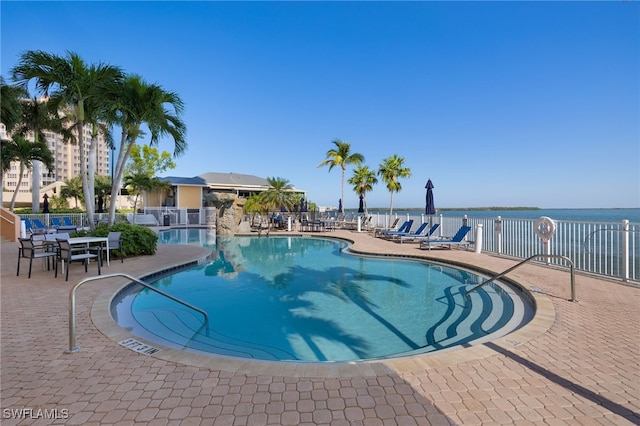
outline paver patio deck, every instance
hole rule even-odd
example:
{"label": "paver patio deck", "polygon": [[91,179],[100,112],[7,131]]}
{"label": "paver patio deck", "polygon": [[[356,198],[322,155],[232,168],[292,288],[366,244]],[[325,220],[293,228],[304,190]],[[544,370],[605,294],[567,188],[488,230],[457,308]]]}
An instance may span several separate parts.
{"label": "paver patio deck", "polygon": [[[23,272],[16,278],[17,243],[3,242],[0,246],[1,294],[1,425],[43,424],[122,425],[141,423],[152,425],[184,424],[239,425],[467,425],[480,424],[623,425],[640,424],[640,288],[589,276],[576,275],[577,303],[570,302],[569,272],[530,264],[507,275],[526,288],[537,287],[535,298],[541,309],[532,322],[511,335],[486,344],[445,353],[375,362],[331,365],[247,362],[211,357],[195,357],[176,351],[164,350],[150,357],[118,345],[118,338],[129,334],[115,326],[105,312],[110,296],[127,281],[121,278],[111,278],[87,284],[77,292],[77,340],[82,349],[69,355],[63,352],[68,346],[68,300],[70,287],[86,276],[81,265],[72,266],[69,282],[40,267],[36,261],[31,279]],[[337,230],[330,235],[352,240],[355,251],[422,256],[500,272],[515,264],[514,260],[462,250],[419,251],[416,244],[396,244],[361,233]],[[103,267],[103,275],[122,271],[137,277],[208,256],[208,251],[197,246],[162,246],[154,256],[131,258]]]}

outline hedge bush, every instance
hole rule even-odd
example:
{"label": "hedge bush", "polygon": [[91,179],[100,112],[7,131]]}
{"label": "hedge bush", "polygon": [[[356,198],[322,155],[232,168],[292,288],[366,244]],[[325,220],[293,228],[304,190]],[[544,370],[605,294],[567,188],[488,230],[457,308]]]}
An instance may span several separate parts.
{"label": "hedge bush", "polygon": [[[90,232],[86,231],[79,231],[78,236],[88,236],[107,237],[109,232],[121,232],[122,249],[124,256],[152,255],[156,253],[157,247],[158,235],[152,230],[143,226],[121,222],[110,227],[103,224],[97,226],[95,230]],[[115,254],[120,255],[116,250],[111,253]]]}

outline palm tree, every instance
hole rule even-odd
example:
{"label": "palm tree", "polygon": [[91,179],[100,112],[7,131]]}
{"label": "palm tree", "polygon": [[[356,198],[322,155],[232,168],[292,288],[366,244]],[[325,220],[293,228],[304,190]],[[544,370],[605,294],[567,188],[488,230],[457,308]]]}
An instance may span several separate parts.
{"label": "palm tree", "polygon": [[[12,77],[19,87],[26,88],[30,80],[35,80],[36,90],[46,96],[51,96],[50,101],[57,111],[65,110],[74,121],[72,127],[76,129],[79,148],[79,157],[85,200],[92,200],[94,187],[90,183],[89,174],[91,170],[87,168],[86,149],[83,130],[86,123],[95,123],[99,115],[97,111],[103,110],[99,106],[108,100],[106,93],[112,92],[112,87],[123,79],[124,74],[120,68],[100,63],[89,65],[76,53],[70,52],[64,57],[41,51],[28,51],[23,53],[18,63],[12,70]],[[92,202],[85,203],[90,228],[94,227]]]}
{"label": "palm tree", "polygon": [[[259,194],[259,202],[258,206],[264,210],[264,213],[268,213],[269,210],[274,210],[283,207],[289,211],[291,211],[295,203],[295,196],[293,192],[293,188],[286,179],[278,177],[268,177],[269,188],[265,191]],[[270,222],[266,233],[268,235],[270,228]]]}
{"label": "palm tree", "polygon": [[378,180],[375,172],[365,165],[359,167],[354,170],[353,175],[348,181],[349,184],[353,185],[353,189],[358,195],[363,197],[363,201],[365,210],[365,214],[368,214],[366,199],[366,193],[373,191],[373,185],[377,184]]}
{"label": "palm tree", "polygon": [[[134,215],[137,211],[137,203],[139,195],[143,191],[151,191],[160,182],[157,178],[151,177],[143,173],[138,173],[140,174],[126,175],[124,178],[124,184],[125,186],[131,194],[135,194],[134,205],[133,207],[134,211]],[[154,180],[158,181],[159,182],[154,182]]]}
{"label": "palm tree", "polygon": [[96,175],[95,178],[95,193],[98,200],[98,207],[100,207],[100,199],[102,196],[103,204],[111,189],[111,180],[110,176]]}
{"label": "palm tree", "polygon": [[[1,121],[5,126],[6,131],[9,135],[20,121],[22,116],[23,103],[20,101],[28,95],[25,90],[17,86],[7,85],[4,79],[0,75],[0,117]],[[7,148],[11,145],[11,141],[2,141],[2,148],[0,151],[2,162],[2,173],[0,176],[0,187],[4,189],[3,182],[4,173],[10,169],[11,163],[9,152],[5,152],[5,145]],[[2,205],[2,192],[0,192],[0,205]]]}
{"label": "palm tree", "polygon": [[11,133],[16,126],[20,123],[22,115],[22,110],[23,104],[21,100],[27,97],[27,93],[22,87],[7,85],[4,78],[0,77],[0,116],[2,122],[5,126],[7,133]]}
{"label": "palm tree", "polygon": [[378,174],[380,175],[383,181],[387,184],[387,188],[390,193],[390,217],[393,213],[393,198],[395,192],[399,192],[402,188],[402,186],[398,179],[401,178],[408,178],[411,176],[411,172],[409,168],[404,166],[404,158],[394,154],[390,157],[385,158],[379,166]]}
{"label": "palm tree", "polygon": [[42,161],[49,170],[53,167],[54,159],[45,142],[36,142],[32,143],[21,136],[16,134],[12,137],[11,141],[6,141],[3,147],[3,152],[6,148],[7,152],[6,157],[3,157],[3,168],[6,160],[19,162],[19,175],[17,185],[11,200],[10,207],[10,211],[14,212],[15,201],[21,185],[23,176],[25,169],[31,167],[33,161]]}
{"label": "palm tree", "polygon": [[[57,111],[52,110],[50,106],[45,100],[33,98],[25,102],[23,106],[21,120],[16,129],[16,133],[24,137],[31,135],[35,143],[42,141],[46,143],[45,131],[51,131],[57,133],[64,133],[63,122]],[[41,165],[40,161],[34,160],[32,163],[32,211],[36,214],[40,209]]]}
{"label": "palm tree", "polygon": [[[111,108],[109,112],[109,121],[119,124],[122,130],[118,156],[114,170],[114,178],[112,184],[112,196],[116,196],[121,181],[125,171],[125,167],[131,151],[137,140],[145,134],[142,128],[145,124],[151,133],[150,145],[157,145],[158,141],[161,136],[169,135],[174,141],[174,156],[178,156],[183,153],[186,148],[186,126],[180,117],[184,108],[184,104],[178,95],[172,92],[168,92],[158,85],[146,83],[139,75],[128,75],[111,95]],[[113,224],[115,216],[115,203],[111,203],[109,211],[109,223]]]}
{"label": "palm tree", "polygon": [[271,209],[275,209],[283,207],[290,211],[292,210],[295,203],[293,188],[286,179],[278,177],[268,177],[267,180],[269,184],[269,188],[260,194],[261,201]]}
{"label": "palm tree", "polygon": [[349,164],[353,164],[359,166],[364,160],[364,155],[357,153],[351,153],[351,148],[349,142],[344,142],[339,139],[335,139],[332,143],[335,145],[335,148],[329,150],[326,155],[326,159],[317,166],[320,167],[327,165],[329,166],[329,171],[331,171],[333,167],[339,166],[342,170],[341,189],[341,198],[344,210],[345,199],[344,196],[344,189],[346,166]]}
{"label": "palm tree", "polygon": [[261,197],[261,193],[256,193],[258,194],[253,194],[247,199],[245,204],[243,207],[243,212],[252,214],[251,223],[252,227],[256,226],[256,215],[260,221],[257,225],[261,227],[262,223],[263,215],[267,216],[269,208],[267,204],[263,201]]}
{"label": "palm tree", "polygon": [[75,202],[75,208],[78,209],[78,202],[80,198],[84,203],[84,197],[82,185],[82,180],[80,176],[77,176],[73,178],[65,181],[65,185],[61,189],[61,196],[65,198],[74,198]]}

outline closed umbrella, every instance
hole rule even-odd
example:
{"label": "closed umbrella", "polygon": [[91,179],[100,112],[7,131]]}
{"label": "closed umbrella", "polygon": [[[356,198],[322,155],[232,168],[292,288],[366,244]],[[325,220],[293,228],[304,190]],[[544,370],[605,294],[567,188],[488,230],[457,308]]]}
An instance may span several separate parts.
{"label": "closed umbrella", "polygon": [[361,194],[359,198],[359,204],[358,213],[364,213],[364,196]]}
{"label": "closed umbrella", "polygon": [[428,215],[433,215],[436,213],[433,195],[433,189],[434,187],[431,180],[429,179],[425,187],[427,189],[426,196],[426,201],[425,214]]}
{"label": "closed umbrella", "polygon": [[49,205],[48,198],[49,198],[47,194],[44,194],[44,200],[43,213],[45,214],[50,213],[49,209]]}
{"label": "closed umbrella", "polygon": [[338,205],[338,212],[341,213],[342,213],[342,200],[340,197]]}

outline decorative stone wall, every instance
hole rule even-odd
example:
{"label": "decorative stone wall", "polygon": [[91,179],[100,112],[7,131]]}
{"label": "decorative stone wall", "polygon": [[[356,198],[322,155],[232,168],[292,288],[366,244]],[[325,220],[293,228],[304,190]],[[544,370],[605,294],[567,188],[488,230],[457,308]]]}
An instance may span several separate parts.
{"label": "decorative stone wall", "polygon": [[217,208],[217,226],[216,230],[219,235],[233,235],[239,232],[243,216],[243,208],[246,200],[242,198],[238,198],[236,194],[224,193],[212,193],[206,198]]}

